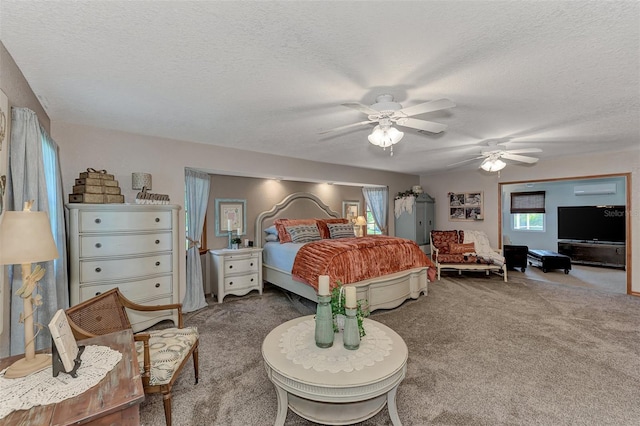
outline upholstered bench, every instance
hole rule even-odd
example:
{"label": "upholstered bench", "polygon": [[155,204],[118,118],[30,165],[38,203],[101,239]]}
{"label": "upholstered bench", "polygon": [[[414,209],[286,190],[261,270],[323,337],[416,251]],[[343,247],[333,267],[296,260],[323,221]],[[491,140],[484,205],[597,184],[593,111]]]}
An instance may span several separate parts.
{"label": "upholstered bench", "polygon": [[551,269],[564,269],[565,274],[568,274],[571,269],[571,260],[569,256],[563,255],[556,252],[545,250],[528,250],[528,258],[529,264],[542,268],[544,273]]}
{"label": "upholstered bench", "polygon": [[[507,282],[507,268],[503,257],[500,252],[489,248],[492,252],[492,256],[481,255],[475,252],[476,249],[474,244],[465,244],[465,230],[447,230],[445,231],[433,230],[430,234],[431,257],[436,266],[437,274],[437,279],[440,280],[441,274],[441,270],[457,270],[460,275],[464,271],[486,271],[487,276],[491,271],[502,275],[505,282]],[[479,237],[484,241],[483,246],[489,247],[487,235],[481,232]],[[475,231],[467,231],[473,234]]]}

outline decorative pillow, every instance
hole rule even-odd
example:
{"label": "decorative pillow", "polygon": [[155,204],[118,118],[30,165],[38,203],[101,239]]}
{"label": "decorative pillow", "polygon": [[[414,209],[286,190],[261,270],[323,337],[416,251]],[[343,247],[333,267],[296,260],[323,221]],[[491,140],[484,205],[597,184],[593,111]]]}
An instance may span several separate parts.
{"label": "decorative pillow", "polygon": [[267,234],[266,238],[265,236],[265,241],[270,242],[275,242],[279,241],[279,239],[277,233],[275,234]]}
{"label": "decorative pillow", "polygon": [[286,226],[307,225],[316,225],[316,219],[276,219],[274,222],[275,227],[276,227],[280,243],[292,242],[290,234],[286,231]]}
{"label": "decorative pillow", "polygon": [[354,229],[353,225],[349,224],[342,224],[340,223],[336,224],[328,223],[327,225],[330,232],[331,239],[346,238],[354,238],[355,236]]}
{"label": "decorative pillow", "polygon": [[452,254],[470,254],[475,253],[475,247],[474,243],[464,243],[460,244],[454,243],[450,243],[449,246],[449,253]]}
{"label": "decorative pillow", "polygon": [[330,218],[326,219],[317,219],[317,223],[320,233],[320,234],[323,239],[327,239],[331,238],[329,229],[327,225],[331,223],[332,224],[346,224],[350,223],[349,219],[343,218]]}
{"label": "decorative pillow", "polygon": [[277,235],[278,233],[278,232],[275,225],[272,225],[268,227],[263,231],[267,234],[273,234]]}
{"label": "decorative pillow", "polygon": [[287,226],[286,229],[289,234],[290,234],[292,242],[297,243],[306,243],[321,240],[321,239],[318,227],[314,224],[315,225],[303,225]]}
{"label": "decorative pillow", "polygon": [[431,236],[434,246],[439,250],[439,254],[449,254],[449,243],[459,243],[460,240],[458,235],[458,231],[454,230],[440,231],[436,230],[431,231]]}

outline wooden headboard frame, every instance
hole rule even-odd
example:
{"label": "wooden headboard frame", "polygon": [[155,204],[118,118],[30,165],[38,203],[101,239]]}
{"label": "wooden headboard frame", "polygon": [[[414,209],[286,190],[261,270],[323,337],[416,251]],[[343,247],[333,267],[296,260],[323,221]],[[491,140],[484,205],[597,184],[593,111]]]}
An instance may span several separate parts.
{"label": "wooden headboard frame", "polygon": [[[265,240],[265,235],[263,230],[272,225],[275,220],[279,218],[301,219],[306,218],[322,218],[327,217],[340,218],[341,214],[334,211],[314,194],[308,193],[301,192],[291,194],[286,197],[269,210],[261,213],[257,216],[255,227],[255,243],[257,247],[263,247]],[[310,205],[314,207],[314,211],[311,216],[307,208],[304,214],[296,212],[296,205],[300,204]]]}

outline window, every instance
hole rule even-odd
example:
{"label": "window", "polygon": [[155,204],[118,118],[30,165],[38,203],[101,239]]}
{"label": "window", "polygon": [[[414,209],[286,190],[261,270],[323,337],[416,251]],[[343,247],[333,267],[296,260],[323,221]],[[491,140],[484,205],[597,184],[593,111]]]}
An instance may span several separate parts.
{"label": "window", "polygon": [[511,193],[511,207],[510,211],[512,215],[512,229],[520,231],[536,231],[541,232],[545,231],[545,191],[533,191],[529,192],[515,192]]}
{"label": "window", "polygon": [[545,232],[545,214],[541,213],[517,213],[512,215],[513,220],[512,227],[513,230],[524,231],[538,231]]}
{"label": "window", "polygon": [[366,209],[367,231],[367,235],[379,235],[383,233],[381,231],[376,224],[371,211],[369,207],[368,203],[366,203]]}

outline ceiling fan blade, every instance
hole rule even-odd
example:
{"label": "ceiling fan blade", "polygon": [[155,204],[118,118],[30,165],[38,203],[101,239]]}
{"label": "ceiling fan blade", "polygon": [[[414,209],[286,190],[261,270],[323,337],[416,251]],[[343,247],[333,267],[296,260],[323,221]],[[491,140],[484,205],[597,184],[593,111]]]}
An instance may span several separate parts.
{"label": "ceiling fan blade", "polygon": [[364,121],[347,125],[342,126],[319,132],[318,134],[324,134],[332,132],[344,130],[355,127],[361,126],[366,124],[373,123],[373,121],[366,120],[368,121]]}
{"label": "ceiling fan blade", "polygon": [[456,104],[448,99],[440,99],[400,109],[400,110],[395,112],[400,114],[408,117],[444,109],[451,108],[456,106]]}
{"label": "ceiling fan blade", "polygon": [[400,126],[408,127],[433,133],[439,133],[447,129],[447,126],[443,124],[422,120],[411,118],[402,118],[395,121]]}
{"label": "ceiling fan blade", "polygon": [[516,154],[533,153],[537,153],[542,152],[542,150],[538,148],[525,148],[525,149],[505,150],[504,152],[511,154]]}
{"label": "ceiling fan blade", "polygon": [[368,115],[379,115],[380,111],[375,110],[368,106],[357,102],[353,102],[349,103],[343,103],[342,105],[346,107],[355,109],[359,111]]}
{"label": "ceiling fan blade", "polygon": [[477,157],[461,161],[447,165],[446,167],[449,167],[458,165],[473,161],[478,159],[485,158],[481,156],[479,157]]}
{"label": "ceiling fan blade", "polygon": [[501,158],[532,164],[537,162],[538,158],[524,156],[520,155],[516,155],[508,153],[503,153]]}

